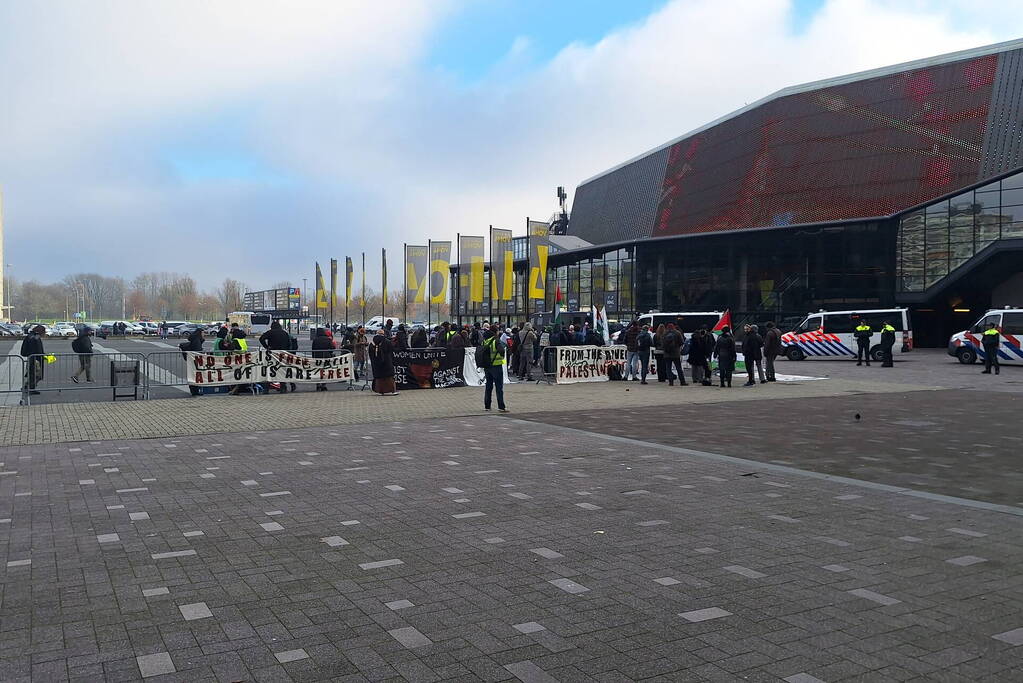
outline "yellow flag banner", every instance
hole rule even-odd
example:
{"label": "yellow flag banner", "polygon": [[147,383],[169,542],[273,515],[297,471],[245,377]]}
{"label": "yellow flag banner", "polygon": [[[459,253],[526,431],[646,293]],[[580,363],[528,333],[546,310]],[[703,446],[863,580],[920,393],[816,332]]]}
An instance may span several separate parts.
{"label": "yellow flag banner", "polygon": [[479,303],[483,301],[484,293],[485,247],[484,236],[459,236],[459,248],[458,252],[459,264],[459,300]]}
{"label": "yellow flag banner", "polygon": [[333,307],[337,306],[338,295],[337,291],[338,285],[338,260],[333,258],[330,261],[330,277],[331,281],[330,288],[331,295],[330,296],[330,306],[333,310]]}
{"label": "yellow flag banner", "polygon": [[324,281],[320,266],[318,262],[316,262],[315,266],[316,288],[315,295],[316,309],[325,309],[329,308]]}
{"label": "yellow flag banner", "polygon": [[528,252],[528,262],[529,274],[527,295],[529,299],[538,300],[544,300],[546,295],[546,280],[548,256],[550,248],[549,233],[549,226],[546,222],[527,220]]}
{"label": "yellow flag banner", "polygon": [[346,257],[346,281],[345,298],[346,306],[352,304],[353,280],[353,273],[354,275],[353,263],[351,257]]}
{"label": "yellow flag banner", "polygon": [[427,303],[426,291],[429,280],[429,246],[405,245],[406,296],[406,302],[414,304]]}
{"label": "yellow flag banner", "polygon": [[494,301],[510,301],[513,297],[513,271],[514,259],[512,243],[512,230],[491,228],[491,296]]}
{"label": "yellow flag banner", "polygon": [[448,285],[450,268],[451,250],[452,245],[451,241],[440,241],[436,242],[430,241],[430,303],[443,304],[447,302],[448,296]]}

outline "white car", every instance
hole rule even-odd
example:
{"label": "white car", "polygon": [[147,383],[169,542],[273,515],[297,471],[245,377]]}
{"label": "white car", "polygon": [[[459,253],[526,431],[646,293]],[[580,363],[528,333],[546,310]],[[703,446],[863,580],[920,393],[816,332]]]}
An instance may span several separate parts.
{"label": "white car", "polygon": [[948,353],[958,359],[960,363],[971,364],[986,357],[981,337],[991,323],[995,324],[999,334],[998,358],[1000,363],[1018,364],[1023,362],[1023,346],[1020,341],[1023,336],[1023,308],[1008,308],[1001,309],[991,309],[978,319],[969,329],[953,334],[948,345]]}
{"label": "white car", "polygon": [[77,332],[74,326],[69,323],[57,323],[49,332],[50,336],[73,337],[77,336]]}

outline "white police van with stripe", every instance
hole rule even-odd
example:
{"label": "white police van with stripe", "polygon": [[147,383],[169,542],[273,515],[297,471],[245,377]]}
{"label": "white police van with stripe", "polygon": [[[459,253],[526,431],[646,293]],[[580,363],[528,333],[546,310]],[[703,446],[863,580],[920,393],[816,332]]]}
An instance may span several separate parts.
{"label": "white police van with stripe", "polygon": [[990,323],[994,323],[999,331],[999,344],[998,357],[1000,363],[1023,363],[1023,350],[1020,345],[1023,341],[1023,308],[990,309],[974,323],[969,329],[953,334],[948,344],[948,353],[964,364],[972,364],[986,356],[982,343],[982,335]]}
{"label": "white police van with stripe", "polygon": [[908,309],[902,308],[849,311],[822,311],[811,313],[793,330],[782,335],[782,354],[790,360],[803,360],[808,357],[856,357],[857,344],[854,335],[855,328],[863,321],[870,326],[873,335],[870,339],[870,360],[881,362],[881,328],[886,321],[896,329],[896,340],[892,354],[909,352],[912,348],[912,330]]}

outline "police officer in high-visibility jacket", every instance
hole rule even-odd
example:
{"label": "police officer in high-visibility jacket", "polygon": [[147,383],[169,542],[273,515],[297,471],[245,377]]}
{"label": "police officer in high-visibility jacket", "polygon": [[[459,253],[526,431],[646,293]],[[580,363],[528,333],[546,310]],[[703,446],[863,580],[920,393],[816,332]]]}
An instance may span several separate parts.
{"label": "police officer in high-visibility jacket", "polygon": [[499,330],[492,326],[483,342],[483,348],[486,355],[488,365],[484,369],[486,380],[485,388],[484,405],[485,410],[491,410],[492,393],[496,390],[498,409],[502,412],[508,412],[504,401],[503,382],[506,349],[506,345],[500,341]]}
{"label": "police officer in high-visibility jacket", "polygon": [[881,339],[882,367],[893,367],[893,359],[892,348],[895,342],[896,337],[895,333],[895,329],[887,320],[883,322],[881,332]]}
{"label": "police officer in high-visibility jacket", "polygon": [[992,367],[994,367],[994,374],[1000,374],[1000,366],[998,354],[1000,343],[1000,334],[996,324],[992,322],[988,324],[988,328],[982,334],[981,340],[985,356],[984,360],[985,364],[985,368],[981,374],[991,374]]}
{"label": "police officer in high-visibility jacket", "polygon": [[869,368],[870,365],[870,357],[869,353],[870,347],[870,340],[873,334],[871,328],[862,318],[854,330],[854,337],[857,343],[857,366],[863,365],[864,360]]}

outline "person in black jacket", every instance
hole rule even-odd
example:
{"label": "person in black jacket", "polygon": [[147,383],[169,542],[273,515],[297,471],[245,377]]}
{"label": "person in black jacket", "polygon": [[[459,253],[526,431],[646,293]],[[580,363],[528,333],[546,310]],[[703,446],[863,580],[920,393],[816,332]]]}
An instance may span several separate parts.
{"label": "person in black jacket", "polygon": [[[312,342],[312,358],[330,358],[334,355],[335,344],[325,328],[318,328],[315,336]],[[326,383],[318,383],[316,386],[316,391],[328,391]]]}
{"label": "person in black jacket", "polygon": [[[184,352],[202,352],[204,344],[204,335],[201,328],[196,328],[179,347]],[[190,384],[189,388],[191,396],[201,396],[202,392],[199,386]]]}
{"label": "person in black jacket", "polygon": [[[282,327],[279,321],[275,320],[271,324],[270,328],[259,337],[259,341],[260,345],[269,350],[284,351],[290,351],[292,347],[292,341],[291,337]],[[279,384],[279,393],[287,393],[288,389],[288,383],[281,381]],[[292,391],[298,388],[296,385],[292,384]],[[265,384],[266,388],[269,388],[268,384]],[[321,328],[319,328],[317,334]]]}
{"label": "person in black jacket", "polygon": [[653,338],[651,334],[649,325],[645,324],[642,327],[641,332],[636,341],[637,347],[637,351],[639,358],[641,378],[641,384],[647,384],[646,378],[649,371],[650,360],[650,356],[653,344]]}
{"label": "person in black jacket", "polygon": [[429,344],[428,335],[426,329],[423,327],[418,327],[413,333],[411,339],[411,348],[418,349],[427,348]]}
{"label": "person in black jacket", "polygon": [[398,325],[397,332],[395,333],[393,343],[396,350],[409,350],[409,341],[407,329],[404,323]]}
{"label": "person in black jacket", "polygon": [[75,340],[72,343],[72,351],[78,354],[79,368],[70,378],[75,384],[79,383],[79,376],[84,373],[86,382],[90,383],[93,382],[91,371],[91,364],[93,352],[93,345],[91,336],[93,332],[91,327],[87,326],[83,326]]}
{"label": "person in black jacket", "polygon": [[696,331],[690,338],[688,362],[692,369],[694,384],[698,382],[705,386],[711,385],[709,359],[713,352],[712,346],[713,342],[705,327]]}
{"label": "person in black jacket", "polygon": [[745,325],[744,330],[745,334],[742,343],[742,348],[748,376],[748,382],[743,386],[756,386],[754,370],[756,370],[761,384],[767,383],[762,364],[763,356],[762,350],[764,343],[756,325]]}
{"label": "person in black jacket", "polygon": [[31,329],[22,344],[20,354],[27,359],[27,380],[30,394],[40,394],[36,389],[37,383],[43,379],[44,356],[45,352],[42,341],[42,337],[46,332],[45,326],[37,325]]}
{"label": "person in black jacket", "polygon": [[727,387],[731,387],[732,375],[734,371],[736,359],[736,344],[729,327],[725,326],[722,331],[714,346],[714,355],[718,361],[718,368],[721,388]]}
{"label": "person in black jacket", "polygon": [[669,386],[674,386],[674,377],[671,371],[674,369],[678,376],[681,386],[687,385],[683,368],[681,362],[681,355],[684,342],[683,334],[677,329],[674,323],[669,323],[665,334],[662,341],[666,370]]}
{"label": "person in black jacket", "polygon": [[782,351],[781,333],[772,320],[766,323],[767,330],[764,339],[764,354],[766,370],[766,377],[768,382],[776,382],[775,361]]}

